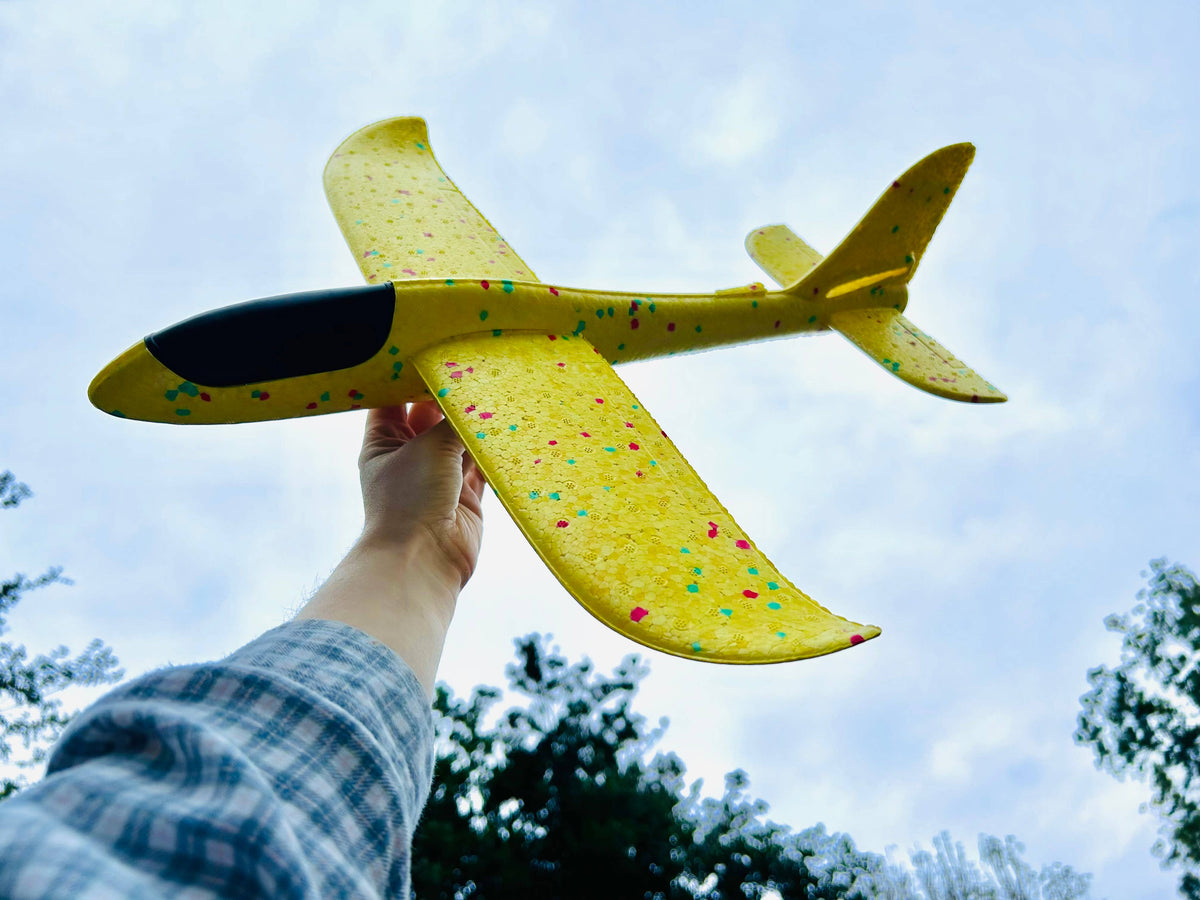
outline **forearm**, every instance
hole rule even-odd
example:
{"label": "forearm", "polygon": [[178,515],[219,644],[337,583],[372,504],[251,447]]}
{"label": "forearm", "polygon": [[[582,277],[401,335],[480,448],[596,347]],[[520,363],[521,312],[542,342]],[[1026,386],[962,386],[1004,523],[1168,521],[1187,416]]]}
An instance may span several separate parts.
{"label": "forearm", "polygon": [[447,631],[453,616],[460,587],[451,576],[428,561],[434,558],[429,546],[433,539],[422,534],[400,543],[365,536],[358,541],[317,592],[297,614],[296,619],[320,619],[342,622],[365,632],[390,648],[405,661],[417,676],[429,697],[433,697],[435,678]]}

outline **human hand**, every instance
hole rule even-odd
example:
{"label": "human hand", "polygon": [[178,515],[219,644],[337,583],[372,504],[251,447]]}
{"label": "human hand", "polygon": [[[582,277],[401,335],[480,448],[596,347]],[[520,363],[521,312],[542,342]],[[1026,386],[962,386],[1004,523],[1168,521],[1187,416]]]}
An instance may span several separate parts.
{"label": "human hand", "polygon": [[375,546],[394,547],[415,554],[415,560],[457,593],[473,573],[478,557],[482,535],[482,493],[486,481],[434,401],[369,410],[359,465],[365,515],[363,541]]}

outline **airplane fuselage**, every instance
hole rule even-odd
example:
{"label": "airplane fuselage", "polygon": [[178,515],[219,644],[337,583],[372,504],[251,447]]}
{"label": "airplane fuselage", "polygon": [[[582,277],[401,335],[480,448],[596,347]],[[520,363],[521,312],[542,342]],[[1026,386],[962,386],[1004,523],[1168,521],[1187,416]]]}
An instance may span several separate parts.
{"label": "airplane fuselage", "polygon": [[[831,313],[860,306],[904,306],[908,295],[903,285],[829,298],[820,293],[810,298],[788,291],[768,291],[758,284],[707,294],[659,294],[586,290],[525,281],[466,279],[416,279],[391,283],[395,295],[385,341],[352,365],[313,372],[310,353],[305,358],[310,371],[289,370],[285,362],[259,371],[252,382],[238,383],[209,376],[203,361],[271,346],[274,357],[288,356],[278,343],[288,340],[285,328],[271,329],[272,310],[284,311],[290,298],[267,301],[252,323],[238,326],[255,330],[223,338],[218,323],[227,310],[215,311],[188,322],[208,328],[203,347],[193,347],[189,366],[173,365],[153,339],[168,334],[170,328],[129,349],[99,374],[88,391],[97,406],[122,417],[181,424],[211,424],[278,419],[419,401],[431,396],[409,360],[422,349],[464,334],[537,331],[565,340],[581,336],[614,365],[753,341],[826,331]],[[325,313],[330,343],[359,327],[355,305],[330,303]]]}

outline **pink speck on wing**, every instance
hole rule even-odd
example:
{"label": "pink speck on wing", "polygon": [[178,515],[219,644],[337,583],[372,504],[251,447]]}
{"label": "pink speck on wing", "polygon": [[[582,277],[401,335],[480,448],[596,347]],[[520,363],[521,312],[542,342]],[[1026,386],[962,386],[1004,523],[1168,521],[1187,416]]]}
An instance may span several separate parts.
{"label": "pink speck on wing", "polygon": [[735,542],[735,546],[740,549],[749,549],[750,546],[747,540],[740,539]]}
{"label": "pink speck on wing", "polygon": [[635,622],[638,622],[647,615],[649,611],[642,607],[638,606],[630,611],[630,619]]}
{"label": "pink speck on wing", "polygon": [[709,526],[708,537],[713,538],[717,537],[719,529],[716,523],[709,521],[708,524]]}
{"label": "pink speck on wing", "polygon": [[493,412],[479,412],[479,417],[482,419],[489,419],[493,416]]}

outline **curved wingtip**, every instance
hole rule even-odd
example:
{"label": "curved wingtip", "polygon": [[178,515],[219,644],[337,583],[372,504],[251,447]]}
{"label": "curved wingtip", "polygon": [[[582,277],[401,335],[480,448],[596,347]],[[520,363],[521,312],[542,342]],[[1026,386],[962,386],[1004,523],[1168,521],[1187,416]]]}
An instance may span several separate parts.
{"label": "curved wingtip", "polygon": [[410,116],[408,117],[395,117],[378,121],[358,129],[344,139],[332,153],[325,167],[326,177],[337,159],[347,153],[356,153],[359,147],[364,147],[372,142],[382,133],[390,133],[393,137],[403,140],[422,141],[428,144],[428,131],[426,121],[420,117]]}

